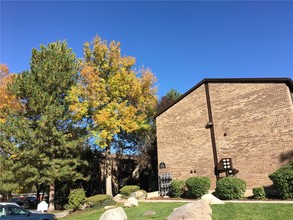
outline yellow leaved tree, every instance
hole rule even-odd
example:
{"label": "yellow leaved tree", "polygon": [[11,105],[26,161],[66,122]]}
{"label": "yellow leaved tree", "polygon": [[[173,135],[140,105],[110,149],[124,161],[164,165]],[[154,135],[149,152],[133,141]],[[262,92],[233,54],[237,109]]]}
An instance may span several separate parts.
{"label": "yellow leaved tree", "polygon": [[8,90],[8,85],[12,82],[14,74],[9,74],[9,70],[7,66],[4,64],[0,64],[0,110],[0,123],[1,123],[5,122],[8,115],[8,111],[12,109],[20,109],[20,104],[17,100],[15,96],[11,94]]}
{"label": "yellow leaved tree", "polygon": [[91,122],[89,128],[95,138],[97,144],[102,148],[106,148],[106,194],[112,195],[110,154],[111,144],[120,132],[130,133],[142,129],[148,129],[150,126],[150,119],[154,114],[157,101],[157,89],[154,85],[156,81],[154,74],[148,69],[142,68],[138,70],[134,69],[135,62],[135,58],[128,56],[121,56],[120,47],[120,43],[112,41],[109,45],[98,36],[96,36],[91,44],[85,42],[84,49],[84,59],[80,73],[80,79],[78,84],[72,88],[69,97],[71,102],[70,109],[73,113],[76,119],[87,119]]}

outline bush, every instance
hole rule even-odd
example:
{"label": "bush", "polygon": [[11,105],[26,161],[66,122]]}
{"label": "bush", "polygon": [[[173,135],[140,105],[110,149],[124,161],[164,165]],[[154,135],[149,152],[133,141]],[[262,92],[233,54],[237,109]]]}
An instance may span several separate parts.
{"label": "bush", "polygon": [[187,179],[186,183],[187,189],[187,193],[188,197],[193,198],[199,198],[203,195],[207,193],[210,187],[211,183],[210,179],[206,177],[192,177],[188,179]]}
{"label": "bush", "polygon": [[282,167],[273,173],[269,175],[269,177],[273,182],[274,185],[280,193],[280,196],[285,199],[289,198],[293,198],[293,163],[289,164],[288,164]]}
{"label": "bush", "polygon": [[258,199],[263,199],[267,196],[266,195],[265,191],[263,187],[255,187],[257,188],[253,188],[253,198]]}
{"label": "bush", "polygon": [[172,180],[170,188],[170,197],[180,198],[184,194],[185,182],[184,180]]}
{"label": "bush", "polygon": [[136,185],[127,185],[125,186],[120,189],[120,193],[124,195],[128,196],[132,193],[140,189],[140,187]]}
{"label": "bush", "polygon": [[83,188],[81,188],[77,189],[71,190],[68,198],[68,206],[67,204],[66,208],[76,210],[82,205],[85,203],[86,199],[85,192]]}
{"label": "bush", "polygon": [[97,195],[90,197],[87,198],[87,204],[90,206],[88,207],[100,208],[102,207],[116,204],[112,197],[108,195],[102,194],[97,194]]}
{"label": "bush", "polygon": [[217,182],[215,191],[219,199],[228,199],[226,200],[233,199],[238,199],[242,198],[246,190],[246,183],[244,180],[234,177],[226,177],[219,179]]}

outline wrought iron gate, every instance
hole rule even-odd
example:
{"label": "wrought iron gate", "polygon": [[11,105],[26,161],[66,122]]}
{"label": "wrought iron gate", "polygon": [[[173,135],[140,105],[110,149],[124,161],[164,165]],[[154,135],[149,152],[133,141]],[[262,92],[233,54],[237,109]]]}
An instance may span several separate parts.
{"label": "wrought iron gate", "polygon": [[160,196],[165,196],[169,195],[170,189],[172,178],[171,174],[169,173],[163,173],[159,175],[159,192]]}

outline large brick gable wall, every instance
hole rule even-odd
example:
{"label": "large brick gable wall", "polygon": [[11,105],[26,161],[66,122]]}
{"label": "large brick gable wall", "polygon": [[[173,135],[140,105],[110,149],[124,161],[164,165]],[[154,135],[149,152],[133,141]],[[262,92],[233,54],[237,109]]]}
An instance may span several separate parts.
{"label": "large brick gable wall", "polygon": [[[242,178],[247,182],[248,188],[271,184],[268,175],[287,162],[286,156],[293,152],[293,107],[288,86],[284,83],[216,83],[210,82],[209,87],[210,97],[218,159],[228,157],[232,158],[234,167],[239,170],[238,177]],[[207,102],[204,83],[156,118],[158,150],[158,163],[163,162],[166,164],[166,169],[159,170],[159,173],[164,172],[170,172],[174,179],[186,179],[192,176],[208,176],[212,181],[212,188],[214,188],[216,180],[214,173],[214,164],[210,130],[205,128],[205,126],[209,120],[207,106]]]}

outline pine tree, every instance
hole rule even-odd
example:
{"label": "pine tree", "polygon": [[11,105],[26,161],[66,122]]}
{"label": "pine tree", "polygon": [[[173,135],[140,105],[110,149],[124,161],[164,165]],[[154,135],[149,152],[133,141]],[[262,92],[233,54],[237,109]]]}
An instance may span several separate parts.
{"label": "pine tree", "polygon": [[82,148],[84,130],[75,124],[70,115],[69,110],[69,104],[66,98],[69,90],[76,82],[78,71],[78,62],[73,52],[67,46],[67,42],[55,42],[47,46],[42,45],[40,50],[33,49],[30,67],[30,70],[23,72],[15,77],[10,88],[11,92],[21,101],[23,108],[21,111],[11,112],[6,122],[0,125],[2,135],[0,145],[4,146],[4,153],[8,165],[11,161],[16,165],[9,170],[15,172],[15,176],[20,184],[24,186],[34,185],[38,186],[42,184],[50,186],[49,201],[49,210],[54,210],[54,184],[56,180],[73,180],[84,178],[76,169],[84,163],[78,158]]}
{"label": "pine tree", "polygon": [[181,97],[181,94],[177,91],[175,89],[171,89],[170,91],[166,93],[167,94],[160,98],[160,99],[157,106],[157,113],[159,113],[163,111],[171,105],[178,99]]}

